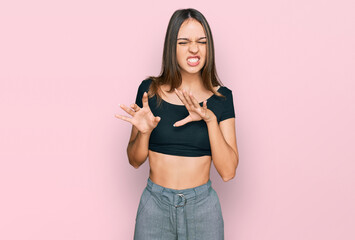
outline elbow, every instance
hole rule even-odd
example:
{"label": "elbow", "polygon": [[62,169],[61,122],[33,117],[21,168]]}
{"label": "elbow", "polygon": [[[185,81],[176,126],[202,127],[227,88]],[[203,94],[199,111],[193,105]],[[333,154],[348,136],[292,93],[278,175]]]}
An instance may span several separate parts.
{"label": "elbow", "polygon": [[130,165],[134,167],[136,169],[137,169],[141,166],[138,164],[137,164],[134,162],[130,160],[129,161]]}
{"label": "elbow", "polygon": [[137,169],[140,167],[140,163],[139,165],[130,154],[130,150],[128,146],[127,148],[127,154],[128,160],[130,165],[136,169]]}
{"label": "elbow", "polygon": [[237,158],[235,166],[233,168],[232,172],[228,173],[230,174],[225,174],[222,178],[224,182],[230,181],[231,180],[235,177],[236,173],[236,169],[238,165],[239,161],[239,159]]}
{"label": "elbow", "polygon": [[235,173],[234,173],[231,175],[225,176],[222,178],[224,182],[230,181],[231,180],[235,177]]}
{"label": "elbow", "polygon": [[141,164],[140,164],[136,161],[134,161],[136,160],[128,155],[129,164],[136,169],[138,169],[139,168]]}
{"label": "elbow", "polygon": [[222,178],[224,182],[230,181],[231,180],[235,177],[236,171],[235,167],[233,171],[233,172],[230,173],[223,176]]}

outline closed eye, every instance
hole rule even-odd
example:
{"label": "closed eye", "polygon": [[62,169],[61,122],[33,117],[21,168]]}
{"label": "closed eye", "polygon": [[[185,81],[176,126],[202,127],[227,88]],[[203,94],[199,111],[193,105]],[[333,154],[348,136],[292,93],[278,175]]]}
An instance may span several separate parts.
{"label": "closed eye", "polygon": [[[188,43],[186,42],[179,42],[181,43],[177,43],[183,45]],[[197,42],[199,43],[206,44],[208,42]]]}

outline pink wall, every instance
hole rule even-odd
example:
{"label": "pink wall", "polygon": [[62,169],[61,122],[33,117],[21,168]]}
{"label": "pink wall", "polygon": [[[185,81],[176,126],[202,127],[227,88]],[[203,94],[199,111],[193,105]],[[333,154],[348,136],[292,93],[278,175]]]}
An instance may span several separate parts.
{"label": "pink wall", "polygon": [[211,176],[212,184],[219,195],[225,222],[226,240],[313,240],[354,239],[355,194],[354,189],[355,93],[355,32],[354,1],[323,1],[319,0],[283,1],[173,1],[129,1],[122,3],[115,1],[22,1],[2,1],[0,5],[0,107],[1,113],[0,136],[0,240],[99,240],[132,239],[136,212],[140,195],[148,177],[148,161],[137,170],[130,166],[125,152],[131,128],[130,124],[115,118],[114,114],[124,114],[118,104],[132,104],[139,84],[146,76],[159,74],[165,31],[171,14],[178,8],[192,7],[201,11],[210,23],[215,41],[217,69],[223,83],[233,90],[235,98],[237,136],[240,161],[236,176],[231,182],[224,183],[213,166]]}

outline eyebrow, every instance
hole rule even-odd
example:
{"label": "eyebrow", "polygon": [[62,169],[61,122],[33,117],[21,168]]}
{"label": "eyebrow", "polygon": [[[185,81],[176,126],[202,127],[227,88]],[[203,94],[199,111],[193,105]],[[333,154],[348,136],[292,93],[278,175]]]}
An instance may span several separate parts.
{"label": "eyebrow", "polygon": [[[176,40],[190,40],[187,38],[179,38]],[[201,37],[197,40],[200,40],[205,38],[207,37]]]}

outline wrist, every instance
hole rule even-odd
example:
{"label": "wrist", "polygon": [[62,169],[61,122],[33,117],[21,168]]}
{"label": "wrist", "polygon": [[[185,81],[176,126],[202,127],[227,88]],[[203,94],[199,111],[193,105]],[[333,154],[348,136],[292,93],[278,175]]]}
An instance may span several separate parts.
{"label": "wrist", "polygon": [[217,119],[215,115],[211,110],[207,109],[207,118],[204,119],[204,120],[206,123],[207,124],[214,122],[217,122]]}
{"label": "wrist", "polygon": [[146,131],[139,131],[140,135],[143,137],[149,137],[151,134],[152,130],[148,130]]}

